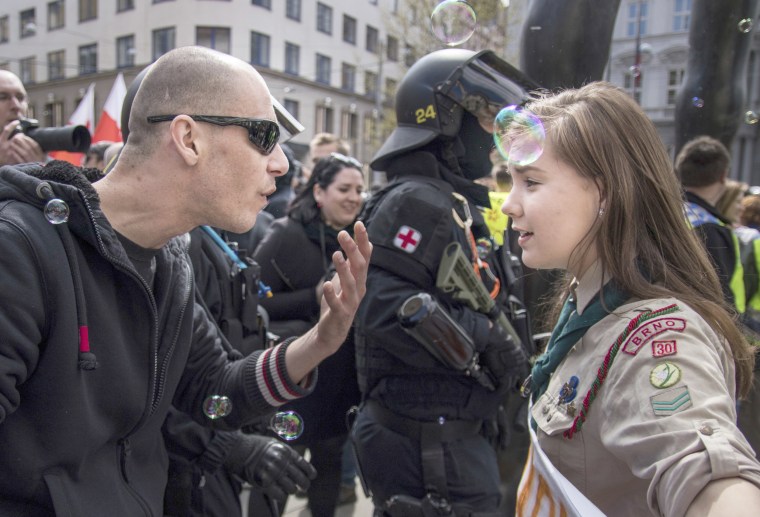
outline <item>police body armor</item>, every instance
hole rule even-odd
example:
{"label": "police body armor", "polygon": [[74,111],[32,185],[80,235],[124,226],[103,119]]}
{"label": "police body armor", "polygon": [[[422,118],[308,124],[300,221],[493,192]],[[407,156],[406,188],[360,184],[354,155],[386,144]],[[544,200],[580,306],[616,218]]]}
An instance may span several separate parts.
{"label": "police body armor", "polygon": [[[442,306],[460,315],[462,304],[440,289],[436,283],[442,258],[451,244],[456,243],[473,264],[479,258],[488,289],[500,286],[495,299],[498,310],[506,314],[525,349],[531,342],[527,312],[509,290],[513,282],[507,272],[509,265],[502,261],[504,249],[495,247],[480,212],[444,181],[422,176],[403,176],[373,196],[360,217],[366,223],[373,248],[371,266],[392,273],[420,292],[431,293]],[[479,433],[489,438],[495,446],[498,441],[500,407],[509,388],[505,386],[491,387],[465,372],[458,381],[454,371],[420,345],[413,360],[402,361],[386,350],[381,339],[367,335],[363,326],[358,323],[356,331],[357,371],[365,409],[387,428],[401,431],[418,429],[423,456],[430,456],[425,437],[428,432],[425,422],[443,415],[451,427],[446,431],[431,423],[433,434],[444,433],[450,438]],[[441,472],[442,464],[430,466],[423,459],[423,478],[426,486],[437,485],[425,498],[415,503],[408,497],[395,498],[385,509],[387,515],[397,515],[394,505],[405,508],[400,515],[414,515],[414,503],[430,512],[430,500],[441,501],[436,515],[471,515],[446,500],[445,477]],[[414,384],[422,369],[433,380],[440,371],[442,382]],[[475,352],[482,352],[487,344],[480,335],[474,342]],[[468,236],[466,225],[473,236]],[[399,409],[405,416],[399,418]]]}

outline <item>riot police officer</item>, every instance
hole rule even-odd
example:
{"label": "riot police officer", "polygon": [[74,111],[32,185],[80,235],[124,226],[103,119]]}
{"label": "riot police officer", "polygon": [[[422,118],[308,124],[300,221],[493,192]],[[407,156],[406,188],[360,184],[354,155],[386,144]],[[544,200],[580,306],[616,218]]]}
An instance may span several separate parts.
{"label": "riot police officer", "polygon": [[[506,398],[526,374],[530,340],[525,311],[521,309],[510,287],[502,249],[495,246],[480,210],[490,205],[487,189],[473,181],[490,173],[494,117],[503,106],[522,103],[536,84],[492,52],[446,49],[427,54],[412,66],[399,85],[396,98],[397,126],[372,160],[372,169],[385,171],[391,183],[371,198],[362,216],[374,247],[365,297],[356,317],[357,370],[363,402],[351,433],[362,476],[371,493],[376,515],[439,515],[480,516],[499,515],[499,474],[495,449],[497,415]],[[485,293],[486,303],[474,303],[475,291]],[[411,298],[424,293],[425,303],[409,304]],[[407,327],[418,324],[429,328],[412,332]],[[455,365],[461,356],[462,368]]]}

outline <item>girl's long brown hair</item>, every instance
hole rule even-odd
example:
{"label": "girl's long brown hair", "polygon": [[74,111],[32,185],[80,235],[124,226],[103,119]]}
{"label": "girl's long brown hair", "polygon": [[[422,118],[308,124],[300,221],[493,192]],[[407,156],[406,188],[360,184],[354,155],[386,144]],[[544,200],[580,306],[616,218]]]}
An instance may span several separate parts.
{"label": "girl's long brown hair", "polygon": [[[577,89],[539,97],[525,107],[542,120],[557,158],[573,166],[580,174],[597,183],[606,210],[587,237],[589,242],[596,237],[597,251],[607,277],[615,279],[618,285],[633,297],[641,299],[674,297],[693,308],[728,343],[736,365],[737,391],[740,396],[746,395],[751,385],[754,360],[753,349],[737,326],[735,313],[724,300],[716,271],[702,245],[684,216],[682,192],[669,158],[654,125],[627,93],[608,83],[596,82]],[[563,290],[566,296],[570,283],[566,280]],[[583,253],[582,243],[576,252]]]}

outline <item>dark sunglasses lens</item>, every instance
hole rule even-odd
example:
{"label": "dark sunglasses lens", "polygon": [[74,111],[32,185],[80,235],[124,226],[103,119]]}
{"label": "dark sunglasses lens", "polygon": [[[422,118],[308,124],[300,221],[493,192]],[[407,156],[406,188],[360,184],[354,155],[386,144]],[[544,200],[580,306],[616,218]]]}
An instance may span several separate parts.
{"label": "dark sunglasses lens", "polygon": [[266,120],[262,121],[253,121],[252,123],[248,128],[249,140],[265,154],[270,154],[273,150],[279,139],[279,128],[276,122]]}

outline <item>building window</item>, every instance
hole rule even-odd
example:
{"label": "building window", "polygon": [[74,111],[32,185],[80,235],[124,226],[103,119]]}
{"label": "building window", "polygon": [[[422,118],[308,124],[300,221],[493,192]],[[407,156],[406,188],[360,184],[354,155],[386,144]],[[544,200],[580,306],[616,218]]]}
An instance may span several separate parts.
{"label": "building window", "polygon": [[294,118],[299,119],[299,114],[300,106],[298,101],[296,100],[286,98],[283,102],[283,106]]}
{"label": "building window", "polygon": [[96,19],[98,15],[97,12],[97,8],[98,4],[97,0],[79,0],[79,22],[87,21],[89,20]]}
{"label": "building window", "polygon": [[47,22],[48,30],[58,29],[64,27],[65,19],[65,5],[64,0],[56,0],[48,3],[48,17]]}
{"label": "building window", "polygon": [[261,7],[271,10],[271,0],[252,0],[252,4]]}
{"label": "building window", "polygon": [[379,36],[378,29],[368,25],[366,31],[366,51],[373,53],[378,53],[379,41]]}
{"label": "building window", "polygon": [[318,105],[316,108],[316,113],[315,122],[316,132],[324,132],[333,133],[333,126],[334,110],[330,107],[326,105]]}
{"label": "building window", "polygon": [[322,3],[317,3],[317,30],[320,32],[331,35],[332,33],[332,8]]}
{"label": "building window", "polygon": [[342,63],[342,73],[341,88],[351,92],[355,91],[356,67],[347,63]]}
{"label": "building window", "polygon": [[221,52],[230,54],[230,29],[222,27],[200,27],[196,27],[196,45],[214,49]]}
{"label": "building window", "polygon": [[404,50],[404,62],[405,66],[410,67],[415,63],[416,59],[416,53],[415,48],[407,44]]}
{"label": "building window", "polygon": [[673,32],[688,32],[690,24],[691,0],[675,0],[674,6],[673,27]]}
{"label": "building window", "polygon": [[356,19],[347,15],[343,15],[343,41],[355,45],[357,40],[357,23]]}
{"label": "building window", "polygon": [[36,83],[36,65],[34,57],[29,57],[27,58],[23,58],[19,60],[20,72],[20,79],[22,83],[26,85]]}
{"label": "building window", "polygon": [[62,50],[47,53],[48,71],[48,81],[63,79],[64,75],[65,51]]}
{"label": "building window", "polygon": [[91,45],[79,46],[79,74],[82,75],[97,73],[97,44],[89,44]]}
{"label": "building window", "polygon": [[45,104],[43,112],[44,117],[43,121],[44,127],[57,127],[64,126],[66,122],[64,118],[63,101],[54,101]]}
{"label": "building window", "polygon": [[647,34],[647,24],[648,2],[647,0],[639,0],[628,4],[627,33],[628,37],[637,37],[637,22],[639,26],[639,34],[643,36]]}
{"label": "building window", "polygon": [[301,0],[287,0],[286,5],[286,17],[293,20],[300,22],[301,18]]}
{"label": "building window", "polygon": [[129,35],[127,36],[119,37],[116,41],[116,47],[117,57],[116,55],[117,68],[125,68],[134,66],[136,50],[135,45],[135,39],[134,35]]}
{"label": "building window", "polygon": [[121,12],[134,9],[134,0],[117,0],[117,12]]}
{"label": "building window", "polygon": [[341,116],[341,128],[340,135],[343,140],[355,141],[358,136],[358,118],[355,112],[355,105],[351,105],[353,107],[342,111]]}
{"label": "building window", "polygon": [[640,86],[643,82],[643,73],[639,71],[638,77],[634,78],[633,74],[630,72],[626,72],[624,76],[623,86],[639,105],[640,104],[641,98],[641,86]]}
{"label": "building window", "polygon": [[4,43],[9,41],[9,16],[8,15],[0,17],[0,43]]}
{"label": "building window", "polygon": [[376,73],[369,71],[365,71],[365,76],[364,87],[365,95],[374,98],[376,94],[378,87],[378,76]]}
{"label": "building window", "polygon": [[391,103],[394,101],[398,82],[394,79],[386,78],[385,82],[384,97],[386,101]]}
{"label": "building window", "polygon": [[677,95],[682,83],[685,73],[685,69],[673,69],[668,72],[667,101],[667,106],[675,106]]}
{"label": "building window", "polygon": [[316,82],[328,85],[330,84],[331,66],[331,58],[327,56],[320,54],[316,54]]}
{"label": "building window", "polygon": [[392,36],[387,36],[387,45],[386,54],[389,61],[397,62],[399,58],[399,43],[398,39]]}
{"label": "building window", "polygon": [[259,66],[266,67],[270,67],[270,36],[252,31],[251,34],[251,64]]}
{"label": "building window", "polygon": [[375,136],[375,133],[377,129],[377,114],[376,116],[377,111],[373,109],[373,112],[366,113],[364,116],[363,133],[363,142],[366,144],[371,144]]}
{"label": "building window", "polygon": [[292,43],[286,42],[285,47],[285,73],[295,75],[299,75],[300,71],[300,47],[297,45]]}
{"label": "building window", "polygon": [[157,60],[162,55],[175,48],[176,42],[176,27],[169,27],[167,28],[157,29],[153,31],[152,38],[152,57],[153,61]]}
{"label": "building window", "polygon": [[19,32],[21,38],[23,38],[35,35],[37,30],[35,9],[33,8],[20,12],[19,21],[20,19],[20,28]]}

